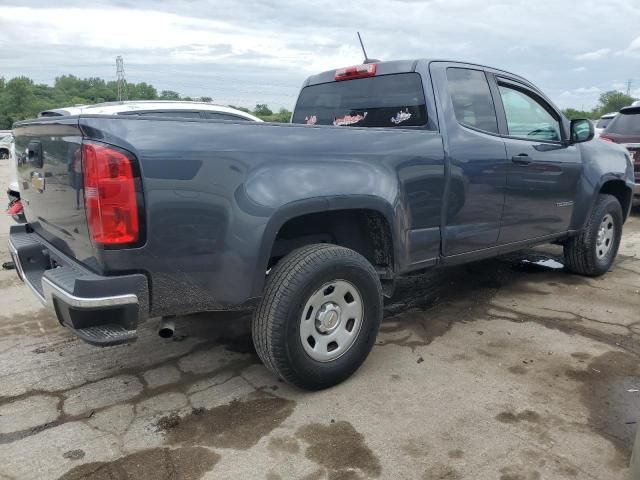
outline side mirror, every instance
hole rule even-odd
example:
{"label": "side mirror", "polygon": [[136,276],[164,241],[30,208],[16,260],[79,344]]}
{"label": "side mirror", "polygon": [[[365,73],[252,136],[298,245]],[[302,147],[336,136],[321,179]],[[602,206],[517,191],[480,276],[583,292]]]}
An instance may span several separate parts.
{"label": "side mirror", "polygon": [[591,120],[587,119],[575,119],[570,121],[570,144],[580,143],[589,141],[593,139],[595,135],[595,131],[594,126]]}

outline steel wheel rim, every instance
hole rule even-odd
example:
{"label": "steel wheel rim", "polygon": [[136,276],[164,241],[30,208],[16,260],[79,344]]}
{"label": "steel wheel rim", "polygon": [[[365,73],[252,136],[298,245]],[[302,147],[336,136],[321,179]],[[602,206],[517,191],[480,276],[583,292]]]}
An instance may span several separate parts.
{"label": "steel wheel rim", "polygon": [[342,279],[338,279],[324,284],[309,297],[302,312],[300,323],[300,337],[304,350],[312,359],[323,363],[333,361],[346,353],[354,344],[359,334],[363,321],[364,307],[360,291],[350,282]]}
{"label": "steel wheel rim", "polygon": [[598,229],[596,244],[596,254],[599,260],[607,256],[611,250],[615,239],[615,223],[611,214],[605,214]]}

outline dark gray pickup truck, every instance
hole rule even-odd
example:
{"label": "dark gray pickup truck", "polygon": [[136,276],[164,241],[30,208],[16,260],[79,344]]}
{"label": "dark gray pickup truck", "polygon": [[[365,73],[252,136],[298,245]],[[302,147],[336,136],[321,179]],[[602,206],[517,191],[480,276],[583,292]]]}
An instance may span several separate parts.
{"label": "dark gray pickup truck", "polygon": [[593,138],[593,127],[587,119],[569,122],[541,91],[520,76],[480,65],[442,61],[417,60],[372,63],[318,74],[305,80],[290,125],[137,116],[62,116],[21,122],[14,127],[21,189],[28,224],[11,227],[10,248],[21,277],[66,327],[84,340],[100,346],[135,341],[137,328],[145,319],[206,311],[254,309],[253,336],[256,350],[267,367],[287,381],[307,389],[322,389],[346,379],[363,363],[373,345],[383,313],[383,297],[392,291],[395,278],[440,264],[468,262],[547,242],[563,243],[568,271],[594,276],[605,273],[613,263],[632,200],[633,168],[627,149]]}

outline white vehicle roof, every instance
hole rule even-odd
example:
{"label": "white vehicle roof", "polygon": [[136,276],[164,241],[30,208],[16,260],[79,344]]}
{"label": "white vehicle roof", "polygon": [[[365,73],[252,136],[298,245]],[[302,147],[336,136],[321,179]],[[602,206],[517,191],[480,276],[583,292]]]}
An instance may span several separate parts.
{"label": "white vehicle roof", "polygon": [[181,110],[206,111],[239,116],[251,121],[262,122],[262,120],[248,113],[229,107],[204,102],[182,101],[171,101],[151,100],[149,101],[134,101],[110,102],[91,105],[79,105],[43,111],[38,115],[42,117],[85,114],[112,115],[138,111],[162,110],[160,111]]}
{"label": "white vehicle roof", "polygon": [[13,138],[12,131],[0,131],[0,145],[6,146],[7,145],[13,142]]}

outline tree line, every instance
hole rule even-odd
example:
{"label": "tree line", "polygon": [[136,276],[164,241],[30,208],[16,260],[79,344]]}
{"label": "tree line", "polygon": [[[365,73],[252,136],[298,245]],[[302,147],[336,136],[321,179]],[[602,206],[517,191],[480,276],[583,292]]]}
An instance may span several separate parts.
{"label": "tree line", "polygon": [[612,90],[612,91],[605,92],[600,95],[598,105],[593,109],[589,111],[583,111],[571,108],[566,108],[563,112],[567,118],[571,119],[582,118],[589,118],[595,120],[608,113],[614,113],[627,106],[631,105],[636,99],[619,91]]}
{"label": "tree line", "polygon": [[[7,81],[0,77],[0,129],[11,129],[13,122],[36,117],[40,111],[75,105],[117,101],[117,82],[94,77],[81,79],[73,75],[64,75],[56,78],[53,86],[38,84],[26,76],[15,77]],[[618,91],[607,91],[600,96],[598,105],[590,111],[584,111],[568,108],[563,111],[568,118],[587,118],[596,119],[605,113],[616,112],[633,102],[634,98]],[[126,84],[127,98],[131,100],[194,100],[211,102],[213,98],[181,96],[178,92],[170,90],[158,91],[155,87],[145,82]],[[290,120],[291,112],[284,108],[274,113],[266,104],[258,104],[252,109],[241,107],[233,107],[253,114],[266,121],[286,122]]]}
{"label": "tree line", "polygon": [[[14,122],[36,117],[40,111],[77,105],[117,101],[118,97],[117,81],[106,81],[100,78],[79,78],[73,75],[64,75],[56,78],[53,86],[42,84],[37,84],[31,79],[25,76],[16,77],[9,80],[0,77],[0,129],[11,129]],[[212,98],[204,96],[200,97],[181,96],[178,92],[167,90],[158,91],[154,86],[144,82],[126,84],[127,99],[132,100],[193,100],[207,102],[212,102]],[[272,111],[266,104],[257,104],[253,110],[243,107],[233,107],[253,114],[266,121],[286,122],[290,120],[291,112],[283,108],[276,112]]]}

